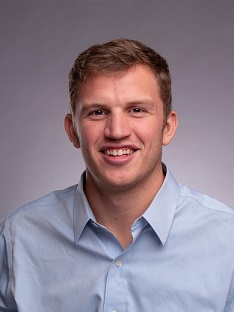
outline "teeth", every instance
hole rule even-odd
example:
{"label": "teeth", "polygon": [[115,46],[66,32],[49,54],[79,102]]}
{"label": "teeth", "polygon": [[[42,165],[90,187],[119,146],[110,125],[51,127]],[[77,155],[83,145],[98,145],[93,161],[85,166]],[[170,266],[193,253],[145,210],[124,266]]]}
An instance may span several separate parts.
{"label": "teeth", "polygon": [[133,153],[133,150],[131,149],[116,149],[112,150],[105,150],[104,153],[108,155],[115,156],[129,155],[129,154]]}

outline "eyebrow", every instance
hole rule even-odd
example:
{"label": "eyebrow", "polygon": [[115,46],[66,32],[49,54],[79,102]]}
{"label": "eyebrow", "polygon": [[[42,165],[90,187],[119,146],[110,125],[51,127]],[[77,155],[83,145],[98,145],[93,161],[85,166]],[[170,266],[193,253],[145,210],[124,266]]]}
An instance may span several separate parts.
{"label": "eyebrow", "polygon": [[80,112],[83,113],[89,110],[101,108],[107,108],[108,106],[107,104],[103,103],[97,103],[99,102],[95,103],[96,102],[92,103],[83,103],[81,106]]}
{"label": "eyebrow", "polygon": [[152,100],[148,99],[139,99],[141,100],[136,100],[128,102],[127,104],[130,105],[141,105],[154,106],[154,102]]}
{"label": "eyebrow", "polygon": [[[148,99],[137,99],[139,100],[135,100],[124,103],[127,105],[136,105],[143,104],[150,105],[154,105],[154,102],[152,100]],[[91,103],[83,103],[82,105],[82,109],[86,109],[90,107],[101,107],[99,106],[105,107],[110,106],[110,105],[104,102],[103,103],[99,102],[95,102]]]}

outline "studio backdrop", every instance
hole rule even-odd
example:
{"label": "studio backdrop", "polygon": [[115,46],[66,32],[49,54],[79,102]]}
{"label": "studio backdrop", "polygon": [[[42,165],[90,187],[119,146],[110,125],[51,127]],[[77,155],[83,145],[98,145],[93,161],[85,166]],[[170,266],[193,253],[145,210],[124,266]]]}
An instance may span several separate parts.
{"label": "studio backdrop", "polygon": [[115,38],[125,37],[139,40],[152,47],[166,58],[169,64],[172,76],[173,106],[179,116],[179,127],[175,138],[171,144],[163,150],[163,161],[167,164],[178,181],[200,191],[208,194],[233,207],[234,203],[234,164],[233,160],[234,144],[234,106],[233,101],[234,73],[234,17],[234,2],[226,0],[153,0],[149,1],[125,0],[40,0],[0,0],[0,92],[1,96],[0,135],[1,144],[0,153],[0,201],[0,218],[19,205],[37,198],[56,189],[61,189],[78,182],[84,165],[80,151],[75,149],[68,140],[63,128],[63,119],[69,109],[67,92],[68,74],[73,62],[79,53],[91,45]]}

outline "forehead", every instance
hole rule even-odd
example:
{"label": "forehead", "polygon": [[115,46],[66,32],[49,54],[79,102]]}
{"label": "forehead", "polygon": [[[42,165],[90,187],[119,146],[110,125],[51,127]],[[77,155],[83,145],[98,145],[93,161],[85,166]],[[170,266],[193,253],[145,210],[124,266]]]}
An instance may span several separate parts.
{"label": "forehead", "polygon": [[101,94],[117,92],[121,94],[130,94],[137,93],[159,94],[159,85],[156,77],[154,73],[148,66],[144,65],[135,65],[123,71],[107,72],[104,71],[100,73],[91,75],[83,82],[79,82],[77,86],[77,99],[79,102],[82,98],[96,94],[101,93]]}
{"label": "forehead", "polygon": [[92,73],[93,72],[87,73],[87,74],[85,78],[81,83],[94,78],[97,77],[103,76],[112,79],[110,78],[115,78],[117,79],[122,77],[126,75],[127,73],[134,72],[136,73],[140,71],[146,71],[156,78],[157,81],[157,78],[154,72],[149,66],[144,64],[139,64],[137,63],[133,65],[124,69],[117,70],[113,71],[108,69],[99,70],[98,72]]}

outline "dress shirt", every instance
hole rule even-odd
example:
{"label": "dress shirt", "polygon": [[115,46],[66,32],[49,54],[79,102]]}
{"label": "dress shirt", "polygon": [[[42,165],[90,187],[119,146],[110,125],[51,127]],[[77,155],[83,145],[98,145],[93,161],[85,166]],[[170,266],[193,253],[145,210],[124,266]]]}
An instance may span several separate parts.
{"label": "dress shirt", "polygon": [[0,225],[0,311],[37,312],[181,312],[234,312],[234,210],[205,195],[199,193],[177,183],[168,169],[162,186],[145,213],[132,224],[132,243],[124,250],[114,235],[103,226],[97,223],[83,191],[83,177],[78,185],[51,194],[18,208],[7,216]]}

